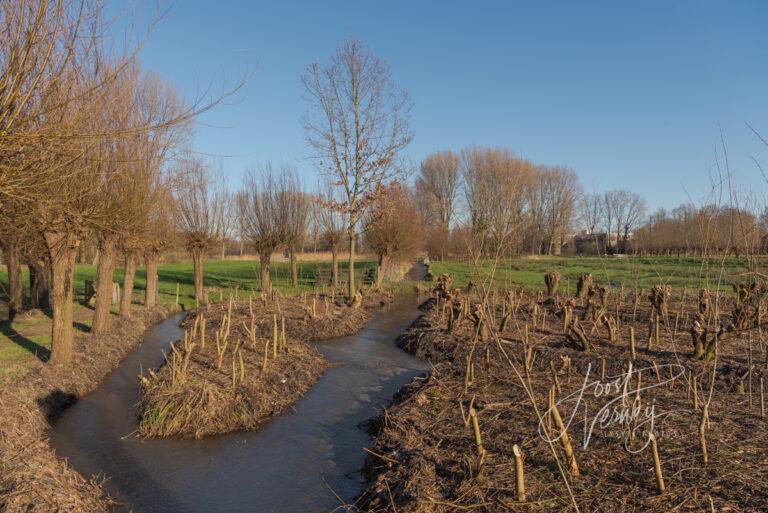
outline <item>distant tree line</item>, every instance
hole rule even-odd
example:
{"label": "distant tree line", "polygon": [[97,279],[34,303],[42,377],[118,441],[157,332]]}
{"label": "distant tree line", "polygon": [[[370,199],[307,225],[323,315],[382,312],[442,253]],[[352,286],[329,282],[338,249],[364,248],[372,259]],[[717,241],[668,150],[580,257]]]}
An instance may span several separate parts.
{"label": "distant tree line", "polygon": [[473,146],[457,152],[441,151],[427,156],[422,162],[415,183],[426,227],[427,249],[432,256],[465,255],[471,252],[480,252],[486,255],[543,254],[560,254],[567,240],[581,229],[590,237],[601,231],[611,235],[604,250],[614,251],[624,250],[632,232],[643,220],[646,202],[638,194],[625,190],[614,190],[601,194],[584,194],[575,171],[567,167],[539,165],[504,148]]}
{"label": "distant tree line", "polygon": [[660,209],[648,217],[646,200],[637,193],[624,189],[614,189],[601,192],[584,192],[575,172],[567,167],[538,165],[504,148],[474,146],[458,151],[437,151],[424,158],[418,171],[414,186],[425,226],[426,249],[432,257],[509,256],[524,254],[587,254],[737,255],[763,253],[768,250],[768,209],[759,215],[754,210],[741,206],[708,204],[700,207],[684,204],[670,211]]}
{"label": "distant tree line", "polygon": [[664,209],[659,210],[650,216],[647,222],[637,231],[633,240],[633,245],[636,251],[646,254],[663,255],[681,255],[704,256],[727,254],[737,255],[764,253],[766,249],[766,235],[768,231],[768,211],[758,216],[748,210],[727,206],[708,205],[700,208],[686,203],[669,212]]}

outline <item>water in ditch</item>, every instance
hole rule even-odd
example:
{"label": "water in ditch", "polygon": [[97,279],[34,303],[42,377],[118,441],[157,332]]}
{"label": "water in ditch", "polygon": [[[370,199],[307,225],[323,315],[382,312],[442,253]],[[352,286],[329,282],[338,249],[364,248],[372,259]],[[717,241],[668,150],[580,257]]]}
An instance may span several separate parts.
{"label": "water in ditch", "polygon": [[407,296],[381,312],[356,335],[314,344],[334,365],[305,396],[291,408],[266,423],[256,432],[241,432],[198,440],[172,439],[140,440],[134,433],[137,424],[136,411],[140,391],[137,377],[141,369],[155,367],[162,362],[162,351],[183,334],[178,324],[182,317],[176,314],[148,331],[144,342],[92,393],[81,399],[56,420],[51,431],[51,443],[59,456],[67,458],[72,466],[85,476],[100,475],[107,478],[106,489],[120,504],[122,510],[138,512],[321,512],[334,510],[344,502],[352,502],[363,488],[361,472],[365,456],[363,448],[371,442],[359,424],[377,414],[403,385],[426,369],[426,364],[400,350],[393,341],[418,315],[415,297]]}

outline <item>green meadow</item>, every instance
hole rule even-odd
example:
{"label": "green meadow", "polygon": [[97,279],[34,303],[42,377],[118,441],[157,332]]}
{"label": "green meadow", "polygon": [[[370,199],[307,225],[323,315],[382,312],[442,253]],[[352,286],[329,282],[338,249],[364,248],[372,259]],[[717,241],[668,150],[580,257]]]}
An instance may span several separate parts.
{"label": "green meadow", "polygon": [[[49,312],[19,316],[11,323],[7,322],[7,299],[5,295],[8,284],[7,274],[3,271],[0,275],[0,346],[0,382],[17,378],[47,355],[50,348],[50,323]],[[259,262],[248,260],[211,260],[204,263],[204,287],[210,289],[209,297],[211,302],[217,302],[221,297],[228,298],[230,291],[238,290],[246,294],[259,289]],[[158,269],[160,303],[175,305],[177,286],[179,291],[178,299],[179,307],[183,309],[195,307],[193,267],[191,262],[161,264]],[[319,267],[331,268],[330,262],[311,262],[299,263],[299,287],[291,287],[289,263],[285,262],[274,262],[271,277],[273,285],[286,295],[302,293],[314,289],[316,273]],[[96,271],[95,265],[78,265],[75,280],[75,329],[88,332],[91,323],[92,309],[84,301],[85,281],[94,279]],[[140,267],[136,274],[133,300],[136,308],[141,308],[146,284],[145,268]],[[373,261],[356,262],[355,270],[358,280],[367,269],[376,268]],[[122,283],[123,269],[118,267],[113,278],[114,282]],[[25,267],[23,274],[26,297],[28,281],[28,275]],[[347,269],[347,262],[339,262],[342,275]],[[113,305],[113,315],[117,312],[117,305]]]}

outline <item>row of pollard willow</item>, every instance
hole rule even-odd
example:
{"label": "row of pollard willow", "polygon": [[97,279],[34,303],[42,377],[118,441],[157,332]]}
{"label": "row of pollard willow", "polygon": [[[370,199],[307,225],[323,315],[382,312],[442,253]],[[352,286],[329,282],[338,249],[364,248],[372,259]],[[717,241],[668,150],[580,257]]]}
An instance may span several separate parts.
{"label": "row of pollard willow", "polygon": [[[195,300],[195,308],[210,305],[211,301],[211,297],[218,298],[218,303],[223,303],[226,297],[230,298],[234,295],[235,299],[237,300],[241,291],[253,298],[259,295],[254,287],[249,291],[244,289],[238,285],[226,287],[213,287],[211,286],[203,288],[204,298],[204,302],[202,306],[196,298]],[[311,283],[314,292],[324,296],[330,295],[333,302],[338,291],[343,291],[347,285],[347,281],[340,279],[344,274],[340,273],[339,287],[333,287],[330,280],[316,274]],[[371,286],[375,280],[375,273],[371,273],[374,269],[369,268],[356,277],[357,289],[359,289],[363,286]],[[274,282],[270,282],[268,291],[261,291],[261,295],[265,294],[268,296],[279,292]],[[178,308],[180,303],[180,283],[176,281],[175,292],[175,307]],[[301,296],[306,297],[308,291],[304,291]],[[116,292],[119,294],[119,285]]]}
{"label": "row of pollard willow", "polygon": [[[261,369],[262,373],[267,373],[270,351],[273,360],[277,359],[279,353],[288,353],[285,324],[285,318],[281,311],[281,295],[278,289],[272,288],[270,293],[248,294],[248,304],[250,316],[250,326],[243,322],[243,327],[248,336],[247,341],[255,351],[261,346],[257,340],[256,317],[254,310],[254,301],[259,301],[263,307],[274,306],[278,311],[272,315],[273,321],[272,337],[264,340],[262,365]],[[183,344],[183,352],[177,347],[177,343],[172,343],[170,355],[165,355],[165,362],[171,373],[171,388],[184,383],[187,379],[190,359],[195,349],[205,350],[206,344],[206,320],[205,313],[210,311],[210,302],[196,318],[193,326],[184,330]],[[216,370],[222,369],[227,350],[231,346],[232,390],[245,381],[246,370],[242,352],[243,340],[238,340],[230,346],[230,337],[233,303],[239,300],[239,288],[230,290],[227,310],[218,329],[213,333],[216,347]],[[301,296],[306,315],[313,319],[323,314],[326,318],[332,314],[328,295],[323,295],[323,307],[318,307],[317,297],[313,295],[310,302],[308,293],[304,292]]]}
{"label": "row of pollard willow", "polygon": [[[600,327],[607,328],[609,342],[617,342],[622,310],[626,296],[623,285],[613,311],[609,313],[609,288],[596,286],[590,273],[579,276],[576,298],[560,299],[557,294],[560,277],[558,271],[545,274],[546,300],[540,291],[527,307],[533,329],[547,327],[547,312],[540,306],[550,306],[563,318],[562,333],[584,351],[591,350],[588,338]],[[693,347],[692,358],[710,362],[716,357],[718,342],[726,335],[756,328],[763,347],[762,324],[764,303],[768,286],[737,284],[734,288],[735,295],[731,324],[724,326],[720,323],[720,294],[718,290],[713,309],[710,290],[701,289],[698,293],[696,310],[689,329]],[[474,323],[475,340],[489,338],[489,332],[495,330],[503,336],[512,316],[516,317],[525,299],[525,290],[509,290],[502,300],[501,318],[496,329],[496,322],[488,318],[494,315],[495,291],[485,295],[482,303],[471,304],[469,294],[459,299],[460,292],[452,288],[453,278],[449,273],[440,276],[432,290],[440,316],[448,331],[453,331],[462,319]],[[664,325],[673,343],[679,332],[687,327],[688,315],[684,309],[688,290],[683,289],[679,300],[680,308],[671,327],[669,313],[672,291],[670,286],[658,285],[649,290],[650,311],[647,350],[651,350],[653,341],[658,345],[661,341],[660,326]],[[566,427],[558,410],[556,398],[561,389],[558,374],[564,370],[571,379],[570,357],[564,356],[562,369],[558,372],[550,360],[553,383],[549,392],[545,427],[550,434],[554,422],[571,475],[577,476],[581,473]],[[706,399],[700,398],[698,376],[689,371],[687,378],[687,395],[695,411],[702,410],[698,431],[701,463],[706,466],[709,461],[706,438],[716,377],[716,366],[712,365]],[[474,407],[474,395],[469,403],[469,415],[464,414],[463,402],[459,401],[465,426],[471,426],[480,468],[487,452],[483,445],[478,412]],[[637,354],[634,327],[630,326],[628,347],[629,357],[621,377],[623,406],[629,402],[628,388]],[[651,432],[648,436],[657,491],[661,494],[666,489],[656,435]],[[522,450],[516,443],[513,448],[516,474],[515,484],[517,501],[526,502],[525,483]],[[529,323],[524,323],[521,335],[523,354],[521,359],[527,376],[535,364],[536,353],[529,339]],[[749,380],[749,409],[752,410],[752,373],[754,369],[752,339],[750,332],[747,373],[740,378]],[[476,378],[471,352],[467,357],[464,394]],[[764,378],[759,378],[760,416],[765,419]],[[636,290],[632,304],[632,322],[636,321],[642,290]],[[637,385],[633,404],[640,404],[642,373],[637,371]],[[581,320],[572,313],[578,299],[583,309]],[[657,381],[660,385],[663,379],[655,360],[652,360]],[[601,381],[606,380],[605,358],[601,357]],[[626,428],[633,442],[635,427],[627,421]],[[581,325],[582,322],[593,323],[589,337]],[[768,370],[768,348],[762,347],[766,354],[765,366]],[[744,394],[742,382],[736,389],[737,393]],[[708,334],[714,326],[714,334],[708,340]],[[674,386],[675,379],[673,375],[668,386]],[[470,281],[467,293],[474,287]]]}
{"label": "row of pollard willow", "polygon": [[[305,273],[303,270],[299,271],[299,286],[307,286],[324,295],[331,294],[335,296],[337,290],[344,290],[347,286],[349,278],[349,273],[348,269],[339,268],[338,279],[338,287],[333,286],[330,267],[322,266],[309,273]],[[210,298],[218,296],[218,302],[223,302],[227,290],[227,297],[242,289],[239,285],[225,287],[208,286],[203,288],[204,296],[204,304],[210,303]],[[363,286],[370,286],[375,283],[378,271],[376,267],[364,267],[355,277],[356,288]],[[261,292],[271,293],[278,281],[290,284],[290,269],[283,272],[273,269],[270,273],[270,279],[269,290]],[[83,296],[85,301],[90,300],[93,295],[91,281],[86,280]],[[175,283],[175,306],[179,307],[180,297],[180,282]],[[117,300],[113,299],[113,303],[119,302],[120,289],[119,284],[115,284],[116,290],[113,295],[117,294]],[[250,293],[255,296],[257,289],[251,288]],[[201,306],[196,298],[196,307]]]}

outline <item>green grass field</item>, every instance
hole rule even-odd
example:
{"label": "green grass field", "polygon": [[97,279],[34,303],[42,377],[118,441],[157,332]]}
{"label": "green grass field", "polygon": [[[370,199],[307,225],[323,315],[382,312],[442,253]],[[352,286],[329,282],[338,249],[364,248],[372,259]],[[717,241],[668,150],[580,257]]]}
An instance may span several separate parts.
{"label": "green grass field", "polygon": [[[432,262],[432,270],[435,276],[445,273],[452,273],[456,287],[463,287],[472,279],[477,283],[486,282],[493,276],[494,283],[501,287],[526,287],[534,289],[544,289],[544,274],[555,270],[561,273],[560,290],[574,293],[579,274],[591,272],[596,283],[615,287],[648,288],[658,284],[665,284],[673,287],[695,289],[702,288],[730,290],[733,282],[749,281],[749,266],[746,258],[708,259],[689,257],[628,257],[622,258],[600,257],[544,257],[524,257],[499,261],[494,272],[494,262],[484,260],[476,266],[463,262]],[[768,274],[768,257],[753,258],[758,271]]]}
{"label": "green grass field", "polygon": [[[500,261],[493,275],[496,284],[502,287],[525,287],[536,289],[544,289],[543,277],[546,272],[557,270],[562,274],[560,289],[575,292],[577,276],[585,272],[592,272],[597,283],[616,286],[648,288],[661,283],[677,288],[695,289],[702,287],[730,290],[732,282],[749,280],[746,258],[708,259],[685,257],[618,258],[598,257],[523,257]],[[20,376],[37,361],[34,353],[44,353],[49,347],[50,320],[46,314],[28,317],[22,316],[12,323],[0,322],[0,382]],[[259,263],[248,260],[212,260],[205,263],[204,286],[221,289],[227,298],[229,289],[237,287],[243,291],[258,290]],[[174,304],[176,297],[176,285],[179,284],[179,305],[184,308],[195,307],[192,264],[188,262],[159,265],[159,299],[161,303]],[[289,264],[280,262],[273,264],[272,283],[286,295],[313,289],[315,272],[319,266],[331,267],[329,262],[306,262],[299,265],[299,288],[290,288]],[[465,286],[470,279],[477,281],[488,280],[492,274],[493,262],[485,261],[476,267],[463,262],[432,262],[433,274],[452,273],[457,287]],[[85,280],[94,278],[95,268],[89,265],[79,265],[77,269],[75,319],[76,330],[89,331],[93,310],[82,303]],[[137,271],[134,299],[138,306],[143,297],[145,284],[144,268]],[[7,275],[0,271],[0,319],[7,318],[7,305],[2,294],[7,288]],[[374,262],[359,262],[356,268],[358,277],[367,269],[375,267]],[[756,259],[758,271],[765,272],[768,268],[768,256]],[[118,268],[113,279],[122,283],[123,270]],[[212,302],[218,301],[219,295],[213,292],[210,297]],[[25,270],[24,283],[28,283]]]}
{"label": "green grass field", "polygon": [[[7,299],[4,295],[8,285],[7,273],[0,271],[0,320],[0,365],[0,383],[20,377],[37,361],[36,354],[45,354],[50,348],[50,319],[48,315],[20,316],[12,323],[7,323]],[[259,262],[244,260],[211,260],[204,263],[204,286],[221,289],[225,298],[229,296],[229,290],[237,287],[242,291],[259,290]],[[176,287],[179,286],[179,303],[182,308],[191,308],[195,306],[194,293],[193,268],[191,262],[161,264],[158,269],[159,287],[159,302],[173,305],[176,300]],[[299,264],[299,287],[295,289],[290,286],[290,272],[288,263],[273,263],[272,284],[285,294],[295,294],[314,289],[315,273],[320,266],[330,269],[330,262],[308,262]],[[74,315],[76,329],[86,332],[90,329],[92,309],[83,303],[85,280],[94,280],[96,269],[91,265],[78,265],[75,281],[75,297],[76,301]],[[134,293],[134,299],[137,309],[143,299],[146,283],[145,268],[137,269]],[[375,262],[365,261],[356,263],[356,276],[359,280],[365,270],[375,268]],[[124,269],[117,269],[114,276],[114,282],[122,283]],[[209,296],[213,303],[220,299],[216,292]],[[339,262],[343,273],[348,267],[345,262]],[[26,269],[23,277],[25,286],[29,283]],[[113,305],[113,313],[117,313],[117,305]]]}

